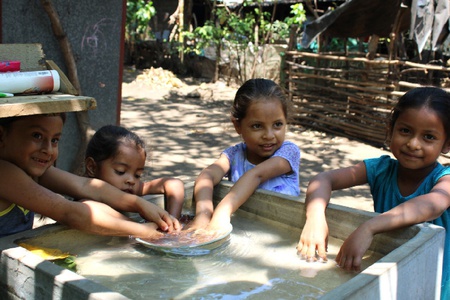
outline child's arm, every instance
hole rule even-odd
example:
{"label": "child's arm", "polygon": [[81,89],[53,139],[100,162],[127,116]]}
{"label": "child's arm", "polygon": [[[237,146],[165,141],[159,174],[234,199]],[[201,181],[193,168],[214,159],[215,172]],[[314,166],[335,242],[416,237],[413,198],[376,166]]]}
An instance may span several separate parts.
{"label": "child's arm", "polygon": [[332,191],[342,189],[367,183],[367,178],[365,164],[362,162],[354,166],[320,173],[314,177],[310,182],[307,189],[305,202],[306,206],[306,221],[301,234],[300,240],[297,246],[297,250],[300,255],[308,260],[315,260],[316,253],[321,259],[326,260],[326,254],[328,234],[328,227],[325,215],[325,211],[330,199]]}
{"label": "child's arm", "polygon": [[73,197],[79,199],[90,199],[102,202],[120,211],[133,212],[137,212],[145,219],[156,223],[161,230],[170,232],[181,228],[179,222],[166,211],[138,196],[126,193],[101,180],[77,176],[51,166],[39,180],[39,183],[55,192]]}
{"label": "child's arm", "polygon": [[[90,200],[80,201],[81,202],[76,201],[73,203],[80,203],[88,207],[88,215],[90,219],[81,223],[76,218],[74,223],[70,219],[68,223],[60,222],[60,223],[68,225],[71,227],[86,231],[91,233],[103,235],[124,236],[131,236],[145,238],[154,238],[159,237],[163,234],[157,231],[158,225],[152,222],[148,223],[137,223],[124,216],[124,215],[105,204],[97,201]],[[80,219],[82,219],[87,215],[83,213]]]}
{"label": "child's arm", "polygon": [[147,238],[162,235],[155,230],[154,224],[141,224],[130,221],[121,214],[102,203],[91,201],[82,202],[70,201],[40,185],[27,175],[23,170],[8,162],[0,160],[0,199],[9,203],[14,203],[20,206],[35,212],[49,217],[65,225],[88,232],[96,234],[120,236],[126,236],[130,235]]}
{"label": "child's arm", "polygon": [[361,261],[364,254],[370,246],[375,234],[384,232],[436,219],[450,207],[450,176],[444,176],[439,180],[430,193],[413,198],[395,207],[390,210],[367,221],[358,227],[344,242],[336,258],[338,265],[347,270],[360,271]]}
{"label": "child's arm", "polygon": [[164,194],[166,198],[168,206],[166,209],[170,214],[178,219],[181,217],[181,213],[185,195],[184,190],[184,183],[180,179],[174,178],[159,178],[146,182],[142,183],[142,195],[155,194]]}
{"label": "child's arm", "polygon": [[221,156],[212,164],[204,169],[196,179],[194,187],[194,192],[193,194],[196,206],[195,213],[196,213],[193,222],[188,226],[192,228],[203,228],[207,226],[213,214],[213,192],[214,186],[218,184],[223,178],[230,168],[229,159],[222,153]]}
{"label": "child's arm", "polygon": [[228,194],[220,201],[215,210],[209,226],[211,229],[222,228],[229,224],[231,219],[231,215],[251,196],[260,184],[272,178],[291,172],[292,168],[287,160],[281,157],[276,156],[268,159],[246,172],[233,186]]}

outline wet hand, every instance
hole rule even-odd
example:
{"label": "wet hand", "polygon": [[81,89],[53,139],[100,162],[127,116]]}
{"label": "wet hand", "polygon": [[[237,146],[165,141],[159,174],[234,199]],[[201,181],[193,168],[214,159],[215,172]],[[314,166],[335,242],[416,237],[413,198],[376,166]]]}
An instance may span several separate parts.
{"label": "wet hand", "polygon": [[222,235],[226,233],[231,232],[232,228],[233,228],[231,223],[229,222],[215,223],[211,222],[205,229],[205,231],[212,233],[215,235]]}
{"label": "wet hand", "polygon": [[222,227],[211,227],[209,226],[203,229],[197,229],[193,231],[191,231],[192,235],[192,237],[196,239],[197,243],[202,243],[217,239],[217,238],[229,235],[233,228],[231,224],[232,223],[229,223]]}
{"label": "wet hand", "polygon": [[307,220],[302,231],[299,242],[296,248],[299,256],[309,262],[317,261],[317,260],[325,262],[328,260],[326,255],[328,243],[328,227],[326,221],[324,220],[321,222],[317,220],[313,222]]}
{"label": "wet hand", "polygon": [[367,251],[370,246],[373,239],[373,235],[364,224],[359,227],[346,239],[341,247],[339,252],[336,258],[336,262],[338,266],[348,271],[352,271],[361,272],[361,264],[363,255]]}
{"label": "wet hand", "polygon": [[206,228],[206,230],[211,231],[225,231],[230,228],[231,224],[231,218],[229,214],[227,213],[222,213],[221,211],[217,210],[216,210],[212,217],[212,218],[210,222]]}
{"label": "wet hand", "polygon": [[136,236],[132,235],[128,236],[131,238],[135,238],[152,239],[156,239],[160,238],[165,234],[158,230],[159,226],[156,223],[152,222],[140,222],[142,226],[146,227],[144,231],[146,233],[137,234]]}
{"label": "wet hand", "polygon": [[166,232],[171,233],[174,231],[176,231],[177,232],[181,230],[181,225],[179,221],[175,217],[164,211],[164,212],[161,216],[162,221],[166,222],[164,223],[160,223],[159,225],[161,230]]}
{"label": "wet hand", "polygon": [[194,219],[185,226],[184,226],[183,230],[192,231],[194,231],[200,229],[205,229],[208,225],[211,219],[210,214],[200,213],[196,215]]}
{"label": "wet hand", "polygon": [[160,236],[158,236],[151,238],[144,238],[143,240],[149,243],[163,247],[192,247],[200,245],[214,241],[219,238],[223,238],[231,232],[232,228],[231,224],[227,231],[208,231],[204,229],[192,230],[185,230],[178,232],[168,233],[164,233]]}
{"label": "wet hand", "polygon": [[154,204],[143,199],[139,202],[140,208],[140,214],[144,219],[157,224],[160,230],[167,232],[177,231],[181,230],[181,226],[179,222],[176,218],[172,216],[166,211]]}

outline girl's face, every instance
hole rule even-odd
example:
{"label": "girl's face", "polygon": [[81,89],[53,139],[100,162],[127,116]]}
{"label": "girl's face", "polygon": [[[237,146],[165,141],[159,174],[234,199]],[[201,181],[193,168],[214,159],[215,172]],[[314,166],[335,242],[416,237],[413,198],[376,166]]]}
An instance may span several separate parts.
{"label": "girl's face", "polygon": [[48,116],[39,115],[24,117],[14,121],[7,128],[0,126],[0,159],[8,161],[16,165],[23,170],[30,176],[34,178],[39,177],[51,166],[53,165],[58,156],[58,144],[60,139],[63,126],[63,119],[59,116]]}
{"label": "girl's face", "polygon": [[238,134],[240,134],[247,146],[247,160],[253,164],[258,164],[270,157],[280,148],[285,139],[286,127],[286,117],[283,111],[281,102],[277,100],[270,101],[261,101],[253,102],[247,109],[246,117],[241,120],[233,120],[233,123]]}
{"label": "girl's face", "polygon": [[442,122],[438,115],[432,110],[423,106],[422,108],[414,108],[408,109],[400,114],[393,128],[390,146],[392,152],[399,162],[402,167],[413,170],[418,170],[434,166],[441,152],[445,153],[449,151],[449,142]]}
{"label": "girl's face", "polygon": [[97,164],[89,157],[86,163],[86,166],[89,176],[103,180],[127,193],[134,194],[138,194],[140,186],[140,179],[144,171],[146,157],[144,149],[138,148],[133,144],[126,142],[128,143],[120,143],[116,155],[105,160]]}

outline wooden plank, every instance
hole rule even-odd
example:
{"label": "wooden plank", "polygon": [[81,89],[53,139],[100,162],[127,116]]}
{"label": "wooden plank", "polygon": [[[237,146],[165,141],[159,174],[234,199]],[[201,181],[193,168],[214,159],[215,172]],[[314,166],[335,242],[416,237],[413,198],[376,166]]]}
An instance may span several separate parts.
{"label": "wooden plank", "polygon": [[437,65],[425,64],[417,63],[409,61],[403,61],[402,64],[408,67],[419,68],[427,70],[435,70],[439,71],[450,72],[450,68],[442,66]]}
{"label": "wooden plank", "polygon": [[314,53],[304,52],[290,51],[286,51],[285,54],[290,56],[294,58],[305,57],[315,58],[323,60],[341,61],[358,62],[362,62],[373,65],[397,65],[403,62],[399,60],[390,60],[386,59],[380,60],[370,60],[366,58],[362,57],[350,57],[331,55],[326,55]]}
{"label": "wooden plank", "polygon": [[43,70],[47,69],[45,62],[45,55],[42,48],[41,44],[36,43],[34,44],[0,44],[0,61],[11,60],[17,60],[21,62],[21,71],[30,71]]}
{"label": "wooden plank", "polygon": [[306,78],[320,79],[329,81],[346,83],[351,84],[363,86],[377,87],[381,87],[386,89],[390,88],[391,89],[395,89],[396,87],[392,82],[384,80],[386,81],[381,81],[382,80],[387,78],[385,77],[379,79],[381,80],[376,82],[369,81],[365,82],[361,81],[347,80],[343,79],[340,77],[333,77],[330,75],[319,75],[300,72],[293,72],[292,71],[291,76],[296,76],[303,79],[303,78],[308,79]]}
{"label": "wooden plank", "polygon": [[96,108],[96,103],[95,98],[83,96],[76,96],[65,94],[48,94],[44,95],[40,95],[18,96],[6,98],[0,98],[0,118],[20,116],[66,112],[71,112],[91,110]]}
{"label": "wooden plank", "polygon": [[78,92],[69,81],[67,77],[53,61],[45,59],[41,44],[0,44],[0,60],[19,60],[21,63],[21,71],[52,70],[56,70],[60,76],[60,92],[51,94],[33,95],[22,95],[5,98],[0,98],[0,118],[64,112],[77,112],[91,110],[96,108],[96,102],[94,98],[83,96],[73,96],[78,94]]}
{"label": "wooden plank", "polygon": [[347,74],[355,76],[357,75],[364,74],[375,76],[376,75],[381,77],[379,78],[381,78],[387,74],[387,69],[382,69],[386,72],[379,72],[369,69],[352,69],[336,68],[330,67],[326,68],[322,68],[309,65],[293,64],[295,63],[290,62],[286,62],[286,65],[289,65],[293,68],[291,69],[299,72],[293,72],[293,76],[294,75],[300,76],[302,70],[311,71],[309,72],[340,73]]}

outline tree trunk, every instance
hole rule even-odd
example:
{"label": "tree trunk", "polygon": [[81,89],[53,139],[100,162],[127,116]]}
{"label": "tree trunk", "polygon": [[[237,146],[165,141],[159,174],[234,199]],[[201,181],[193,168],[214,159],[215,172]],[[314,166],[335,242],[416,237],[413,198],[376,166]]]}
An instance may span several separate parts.
{"label": "tree trunk", "polygon": [[[51,0],[41,0],[41,3],[50,20],[52,29],[61,49],[67,69],[67,74],[68,78],[80,96],[82,94],[77,72],[77,68],[69,40],[61,24],[59,16]],[[93,131],[90,125],[88,112],[76,112],[76,117],[81,139],[74,162],[71,168],[71,171],[76,174],[80,175],[84,173],[84,154],[87,143],[91,136]]]}

